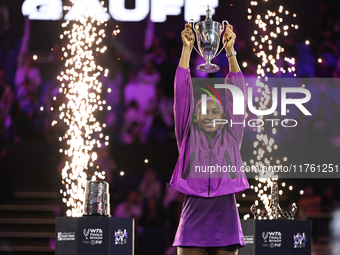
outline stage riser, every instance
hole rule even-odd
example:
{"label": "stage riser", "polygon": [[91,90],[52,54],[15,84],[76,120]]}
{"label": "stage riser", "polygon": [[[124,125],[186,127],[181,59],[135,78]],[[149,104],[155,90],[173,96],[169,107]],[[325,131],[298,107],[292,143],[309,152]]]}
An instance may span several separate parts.
{"label": "stage riser", "polygon": [[56,250],[55,255],[114,255],[119,254],[130,255],[134,255],[134,219],[128,218],[120,218],[102,217],[89,216],[80,218],[66,217],[56,217]]}

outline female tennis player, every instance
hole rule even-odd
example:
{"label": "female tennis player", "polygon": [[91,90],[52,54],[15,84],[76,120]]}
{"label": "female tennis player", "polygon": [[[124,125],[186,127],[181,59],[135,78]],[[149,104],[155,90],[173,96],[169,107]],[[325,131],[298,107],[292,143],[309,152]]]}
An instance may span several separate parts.
{"label": "female tennis player", "polygon": [[[245,245],[236,202],[235,195],[240,193],[249,188],[249,184],[242,167],[243,166],[240,151],[244,129],[244,115],[233,115],[232,107],[233,103],[233,94],[226,88],[226,106],[222,105],[221,101],[208,96],[205,104],[206,114],[202,113],[202,101],[194,102],[189,63],[195,39],[194,33],[190,24],[186,24],[181,34],[183,43],[181,58],[176,72],[174,85],[175,95],[174,111],[175,119],[175,131],[179,153],[179,157],[169,184],[172,187],[185,194],[181,215],[173,246],[177,246],[178,255],[236,255],[241,247]],[[229,73],[226,78],[225,83],[233,85],[241,89],[246,98],[244,78],[237,61],[234,46],[236,36],[231,25],[227,25],[223,38],[223,45],[226,41],[225,49],[229,64]],[[203,170],[209,166],[221,166],[220,171]],[[230,121],[225,124],[215,124],[214,119],[226,119]],[[238,124],[232,125],[231,121]],[[203,171],[197,172],[197,168]]]}

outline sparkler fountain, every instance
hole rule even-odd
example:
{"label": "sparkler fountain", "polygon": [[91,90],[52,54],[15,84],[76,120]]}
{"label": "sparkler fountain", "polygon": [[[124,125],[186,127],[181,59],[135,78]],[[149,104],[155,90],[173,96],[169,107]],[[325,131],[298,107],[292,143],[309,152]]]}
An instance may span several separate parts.
{"label": "sparkler fountain", "polygon": [[[108,146],[109,136],[104,137],[103,132],[106,124],[98,121],[96,117],[99,111],[103,111],[106,106],[106,101],[101,99],[101,95],[103,88],[99,78],[103,72],[106,77],[109,71],[98,64],[98,57],[106,51],[108,47],[104,44],[106,21],[109,16],[103,6],[104,2],[98,4],[95,15],[88,10],[89,14],[76,15],[70,7],[81,4],[81,1],[71,0],[70,6],[64,6],[64,10],[70,10],[64,18],[75,19],[65,21],[62,25],[64,32],[60,35],[60,39],[65,39],[67,46],[62,48],[65,66],[58,77],[61,85],[59,91],[67,99],[67,103],[63,103],[59,108],[59,119],[67,124],[68,129],[64,135],[58,139],[61,141],[66,140],[68,149],[60,149],[60,152],[65,154],[68,158],[62,171],[62,182],[65,187],[59,191],[63,196],[63,202],[68,206],[67,216],[78,217],[82,215],[86,182],[90,179],[93,181],[105,178],[105,172],[99,170],[99,166],[94,165],[97,158],[97,149],[104,145]],[[102,16],[98,17],[98,9],[102,11]],[[120,32],[119,29],[112,32],[115,35]],[[52,125],[57,124],[55,120]]]}
{"label": "sparkler fountain", "polygon": [[[248,10],[248,19],[253,20],[258,29],[255,29],[251,39],[253,43],[253,51],[261,63],[257,66],[258,79],[263,78],[268,79],[267,74],[271,73],[275,74],[279,73],[283,74],[288,73],[292,73],[295,78],[295,58],[288,56],[284,56],[285,49],[281,44],[282,39],[288,36],[290,28],[298,29],[298,25],[291,23],[288,18],[290,12],[281,5],[275,10],[258,11],[258,1],[250,1],[251,6]],[[267,172],[265,175],[261,174],[256,179],[261,182],[254,190],[261,199],[264,205],[264,210],[258,209],[258,200],[251,207],[251,211],[255,219],[277,219],[282,218],[293,219],[297,209],[296,204],[293,202],[291,211],[287,212],[282,210],[279,204],[279,197],[282,193],[278,185],[278,176],[271,172]],[[258,126],[256,138],[258,140],[254,142],[254,155],[256,155],[256,162],[252,159],[250,163],[259,166],[269,166],[273,164],[280,164],[281,160],[276,160],[271,157],[266,157],[266,154],[270,154],[274,149],[279,149],[273,137],[269,138],[267,134],[261,134],[263,129]],[[258,87],[258,91],[261,96],[258,99],[259,105],[259,109],[266,109],[270,99],[270,91],[268,85],[259,81],[255,83]],[[276,127],[272,127],[272,133],[274,136],[277,132]],[[271,193],[269,196],[264,192],[268,189],[271,189]],[[263,120],[263,115],[258,115],[259,119]],[[273,115],[277,116],[279,112],[275,111]],[[287,161],[287,157],[283,157],[283,161]],[[292,14],[293,20],[297,14]],[[251,217],[246,214],[245,219]],[[284,63],[289,66],[286,69]],[[278,122],[275,122],[275,126],[278,126]]]}
{"label": "sparkler fountain", "polygon": [[[102,146],[102,140],[106,139],[104,145],[108,145],[109,136],[104,137],[103,130],[107,124],[98,122],[97,115],[98,111],[103,111],[107,104],[101,97],[103,87],[99,79],[102,73],[107,76],[108,70],[103,68],[98,62],[98,57],[106,51],[108,47],[104,44],[106,20],[109,16],[103,6],[104,2],[93,1],[92,4],[98,4],[92,9],[83,7],[90,1],[78,0],[70,0],[74,8],[70,6],[64,6],[64,10],[69,10],[65,18],[70,19],[62,24],[64,31],[59,38],[68,40],[67,46],[62,48],[65,61],[65,67],[57,78],[61,84],[59,91],[67,99],[67,103],[63,103],[59,108],[59,119],[66,123],[68,129],[64,135],[58,139],[61,141],[66,140],[68,149],[60,149],[68,158],[62,171],[62,183],[66,186],[60,191],[63,196],[63,202],[68,206],[67,217],[56,217],[56,255],[126,254],[134,254],[134,218],[118,218],[110,217],[110,209],[108,189],[108,183],[99,180],[105,179],[105,172],[100,171],[99,166],[95,164],[98,156],[96,150]],[[87,13],[77,14],[75,10],[80,10]],[[113,31],[113,35],[119,34],[119,29]],[[86,202],[85,199],[85,186],[86,188]]]}

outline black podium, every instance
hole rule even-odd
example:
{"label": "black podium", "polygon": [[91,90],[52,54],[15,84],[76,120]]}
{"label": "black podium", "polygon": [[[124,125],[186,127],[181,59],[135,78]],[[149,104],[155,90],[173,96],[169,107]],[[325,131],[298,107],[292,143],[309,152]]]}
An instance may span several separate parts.
{"label": "black podium", "polygon": [[249,219],[247,220],[242,220],[241,223],[246,244],[247,245],[239,250],[239,255],[262,255],[266,254],[285,255],[311,255],[311,222],[307,220],[259,220]]}
{"label": "black podium", "polygon": [[69,217],[56,217],[56,255],[116,255],[118,254],[123,255],[134,255],[134,219],[130,218],[119,218],[86,216],[77,218]]}

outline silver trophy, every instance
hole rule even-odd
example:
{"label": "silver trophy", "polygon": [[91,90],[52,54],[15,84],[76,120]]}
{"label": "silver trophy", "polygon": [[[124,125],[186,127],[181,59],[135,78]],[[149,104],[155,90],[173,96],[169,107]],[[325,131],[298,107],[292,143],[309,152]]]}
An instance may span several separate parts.
{"label": "silver trophy", "polygon": [[197,69],[198,70],[205,73],[213,73],[218,71],[221,69],[215,64],[211,63],[212,59],[221,53],[227,42],[227,40],[221,50],[217,53],[219,46],[221,35],[225,27],[224,23],[229,24],[227,20],[223,20],[222,24],[212,20],[211,11],[208,4],[207,8],[205,21],[199,22],[195,25],[193,19],[189,20],[188,24],[189,23],[193,22],[193,29],[196,33],[198,47],[200,51],[197,50],[195,46],[194,47],[198,54],[202,56],[207,62],[198,66]]}
{"label": "silver trophy", "polygon": [[109,185],[107,182],[103,181],[88,181],[86,185],[85,191],[85,195],[84,212],[83,216],[110,216],[109,190]]}

